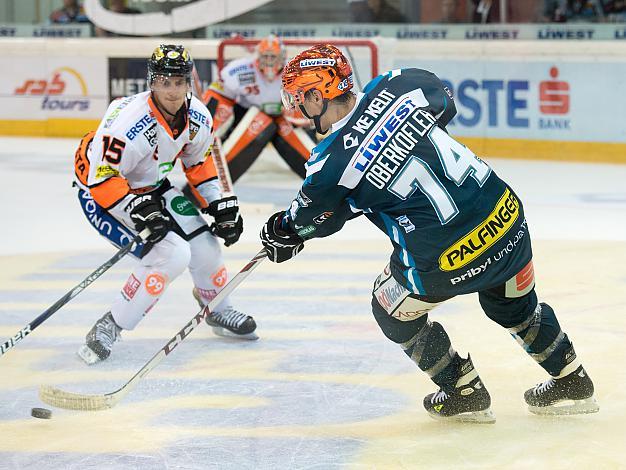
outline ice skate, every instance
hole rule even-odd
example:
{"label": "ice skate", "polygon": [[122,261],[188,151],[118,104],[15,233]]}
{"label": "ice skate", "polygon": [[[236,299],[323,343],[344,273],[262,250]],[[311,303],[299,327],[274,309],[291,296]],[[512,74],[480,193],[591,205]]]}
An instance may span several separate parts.
{"label": "ice skate", "polygon": [[447,389],[441,388],[438,392],[427,395],[424,399],[424,406],[432,418],[443,421],[477,423],[495,423],[495,416],[490,408],[491,401],[490,396],[473,366],[471,358],[461,361],[459,369],[460,376],[453,388]]}
{"label": "ice skate", "polygon": [[[206,319],[206,323],[211,326],[214,333],[219,336],[251,340],[256,340],[259,338],[254,332],[256,328],[256,323],[252,317],[238,311],[231,307],[228,307],[220,312],[212,312]],[[204,305],[197,290],[193,288],[193,295],[201,309]]]}
{"label": "ice skate", "polygon": [[250,316],[238,311],[231,307],[228,307],[220,312],[214,312],[206,317],[206,323],[212,327],[214,333],[219,336],[237,338],[251,340],[259,339],[255,332],[256,326],[254,319]]}
{"label": "ice skate", "polygon": [[530,412],[540,415],[567,415],[593,413],[599,411],[599,407],[593,395],[594,391],[593,382],[581,365],[575,371],[560,379],[552,378],[526,391],[524,397]]}
{"label": "ice skate", "polygon": [[81,359],[89,365],[105,360],[109,357],[113,344],[119,339],[121,339],[121,329],[115,322],[112,316],[111,312],[107,312],[102,318],[98,320],[86,336],[86,343],[79,348],[78,354]]}

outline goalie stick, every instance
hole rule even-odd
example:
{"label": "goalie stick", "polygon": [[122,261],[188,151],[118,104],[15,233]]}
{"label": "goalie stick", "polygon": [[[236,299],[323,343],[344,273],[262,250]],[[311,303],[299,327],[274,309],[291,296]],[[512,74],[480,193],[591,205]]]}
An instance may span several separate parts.
{"label": "goalie stick", "polygon": [[263,248],[239,272],[223,289],[172,338],[127,382],[114,392],[100,395],[90,395],[67,392],[55,387],[44,385],[40,387],[39,394],[42,401],[54,407],[73,410],[96,411],[111,408],[126,396],[137,384],[139,380],[145,376],[152,370],[180,344],[204,319],[228,295],[266,258],[266,253]]}
{"label": "goalie stick", "polygon": [[0,345],[0,356],[4,355],[8,350],[12,348],[57,311],[80,293],[109,269],[128,253],[132,250],[135,245],[141,242],[150,234],[150,230],[146,229],[133,238],[130,243],[119,249],[117,253],[94,271],[40,315],[24,327],[12,337]]}

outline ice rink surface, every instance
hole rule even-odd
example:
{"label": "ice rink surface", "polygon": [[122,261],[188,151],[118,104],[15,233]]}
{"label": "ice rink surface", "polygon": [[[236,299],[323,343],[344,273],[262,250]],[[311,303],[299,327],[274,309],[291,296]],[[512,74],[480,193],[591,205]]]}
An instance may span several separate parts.
{"label": "ice rink surface", "polygon": [[[75,354],[89,328],[105,311],[132,269],[132,259],[122,261],[0,359],[0,469],[434,469],[626,469],[625,429],[626,417],[626,166],[552,163],[489,159],[489,163],[522,197],[534,244],[538,295],[555,309],[595,385],[601,412],[586,416],[543,418],[527,413],[522,392],[547,377],[506,332],[483,315],[475,295],[458,297],[437,308],[430,316],[445,325],[458,352],[470,354],[492,396],[496,425],[443,424],[429,419],[420,401],[436,387],[380,332],[370,312],[370,286],[387,262],[391,244],[365,220],[351,221],[338,236],[310,242],[296,259],[278,266],[265,262],[239,287],[233,297],[237,307],[257,318],[259,342],[243,342],[216,337],[202,324],[115,408],[97,413],[54,409],[51,421],[31,418],[30,408],[43,405],[36,394],[41,383],[81,393],[108,393],[123,385],[197,312],[187,273],[174,282],[162,300],[134,331],[124,333],[108,361],[88,368]],[[115,252],[84,220],[71,185],[76,140],[0,138],[0,224],[0,341],[4,341],[25,326]],[[224,251],[228,268],[235,273],[259,250],[258,231],[268,215],[287,206],[301,183],[267,151],[254,170],[234,186],[240,197],[246,229],[240,243]]]}

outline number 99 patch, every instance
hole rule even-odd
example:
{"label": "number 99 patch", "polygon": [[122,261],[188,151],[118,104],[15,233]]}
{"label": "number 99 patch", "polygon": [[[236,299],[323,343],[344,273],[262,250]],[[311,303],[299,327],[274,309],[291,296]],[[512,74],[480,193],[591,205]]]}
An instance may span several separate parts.
{"label": "number 99 patch", "polygon": [[157,296],[162,293],[166,285],[166,281],[165,277],[160,274],[156,273],[151,273],[153,274],[148,275],[145,282],[145,286],[147,293],[153,296]]}

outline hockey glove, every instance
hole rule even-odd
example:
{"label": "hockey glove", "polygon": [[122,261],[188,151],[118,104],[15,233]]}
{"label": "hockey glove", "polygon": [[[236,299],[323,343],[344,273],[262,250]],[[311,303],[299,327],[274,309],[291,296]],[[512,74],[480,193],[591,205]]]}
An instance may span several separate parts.
{"label": "hockey glove", "polygon": [[243,220],[239,212],[238,201],[236,196],[230,196],[212,202],[202,212],[210,215],[214,218],[214,222],[210,227],[211,232],[216,236],[225,240],[225,246],[230,246],[238,241],[243,231]]}
{"label": "hockey glove", "polygon": [[270,260],[276,263],[280,263],[290,259],[298,254],[304,248],[304,239],[290,229],[291,228],[284,229],[281,222],[286,212],[282,211],[274,214],[270,217],[264,225],[260,234],[261,241]]}
{"label": "hockey glove", "polygon": [[163,209],[159,195],[149,193],[136,196],[129,204],[126,209],[135,225],[135,231],[140,232],[147,228],[150,232],[145,242],[156,243],[162,240],[167,234],[171,227],[171,221],[169,217],[162,212]]}

